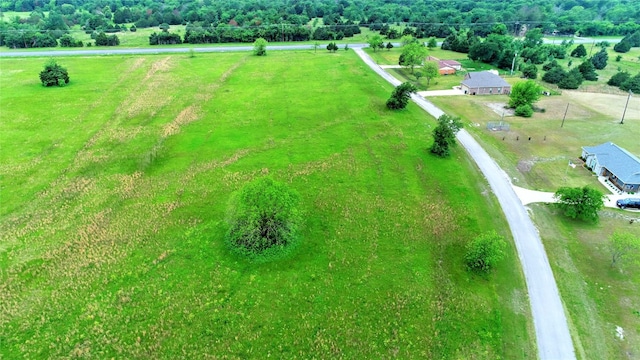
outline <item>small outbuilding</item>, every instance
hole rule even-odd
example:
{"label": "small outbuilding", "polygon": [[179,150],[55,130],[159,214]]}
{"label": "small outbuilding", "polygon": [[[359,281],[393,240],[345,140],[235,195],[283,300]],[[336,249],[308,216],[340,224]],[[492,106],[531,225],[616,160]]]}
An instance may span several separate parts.
{"label": "small outbuilding", "polygon": [[471,72],[467,73],[464,79],[461,83],[461,88],[465,94],[476,95],[493,95],[510,94],[511,90],[511,85],[498,75],[497,71],[489,70],[491,71]]}
{"label": "small outbuilding", "polygon": [[623,192],[635,193],[640,190],[640,159],[626,150],[618,146],[611,142],[609,142],[596,146],[582,148],[582,156],[587,167],[593,171],[596,175],[605,177]]}
{"label": "small outbuilding", "polygon": [[436,62],[439,70],[439,75],[450,75],[454,74],[458,71],[462,70],[462,66],[460,62],[453,60],[441,60],[433,56],[429,56],[426,60]]}

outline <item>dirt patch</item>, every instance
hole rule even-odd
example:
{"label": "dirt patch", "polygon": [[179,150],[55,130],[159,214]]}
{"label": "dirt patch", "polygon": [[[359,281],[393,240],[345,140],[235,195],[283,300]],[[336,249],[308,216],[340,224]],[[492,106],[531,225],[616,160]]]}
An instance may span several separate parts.
{"label": "dirt patch", "polygon": [[176,117],[171,123],[167,124],[163,127],[163,132],[162,136],[166,138],[167,137],[179,133],[182,126],[192,122],[198,119],[199,115],[199,111],[195,106],[191,105],[180,112]]}
{"label": "dirt patch", "polygon": [[520,160],[517,165],[517,169],[522,173],[526,173],[530,171],[535,163],[534,161],[530,160]]}
{"label": "dirt patch", "polygon": [[500,115],[509,116],[514,116],[514,110],[512,109],[506,108],[507,104],[505,103],[486,103],[485,105],[491,109],[491,110]]}
{"label": "dirt patch", "polygon": [[150,78],[160,71],[167,71],[170,67],[169,60],[170,62],[171,57],[166,57],[162,59],[153,63],[151,66],[144,79],[144,81],[148,80]]}
{"label": "dirt patch", "polygon": [[[562,94],[574,102],[610,117],[619,119],[622,115],[623,110],[627,101],[628,95],[607,94],[599,93],[594,93],[575,91],[568,91],[564,90]],[[640,120],[640,101],[638,101],[637,95],[632,95],[628,103],[628,107],[625,115],[625,119],[631,119]]]}
{"label": "dirt patch", "polygon": [[151,116],[155,115],[156,111],[170,102],[172,98],[170,89],[172,88],[166,84],[171,80],[167,73],[172,66],[171,57],[166,57],[151,64],[150,68],[144,78],[140,83],[140,88],[132,92],[134,95],[126,99],[118,108],[117,113],[126,115],[126,118],[130,119],[142,113],[147,113]]}

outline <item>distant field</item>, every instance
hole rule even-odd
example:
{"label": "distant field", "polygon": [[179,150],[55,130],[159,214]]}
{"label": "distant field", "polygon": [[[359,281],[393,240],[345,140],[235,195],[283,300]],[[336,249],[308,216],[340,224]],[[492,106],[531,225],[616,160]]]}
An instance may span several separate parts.
{"label": "distant field", "polygon": [[[383,106],[392,88],[367,68],[353,52],[271,52],[264,59],[240,53],[131,57],[74,57],[58,59],[70,71],[71,83],[65,88],[43,88],[36,77],[46,59],[0,59],[0,106],[2,110],[0,149],[0,358],[200,358],[207,355],[231,358],[383,358],[537,359],[527,294],[513,245],[498,270],[486,278],[469,274],[462,264],[463,245],[478,233],[494,228],[509,238],[507,225],[484,180],[461,148],[455,148],[452,159],[440,160],[428,154],[434,120],[413,105],[400,112],[390,112]],[[250,180],[267,173],[301,192],[306,220],[301,247],[286,261],[257,265],[232,257],[223,246],[225,207],[231,193]]]}

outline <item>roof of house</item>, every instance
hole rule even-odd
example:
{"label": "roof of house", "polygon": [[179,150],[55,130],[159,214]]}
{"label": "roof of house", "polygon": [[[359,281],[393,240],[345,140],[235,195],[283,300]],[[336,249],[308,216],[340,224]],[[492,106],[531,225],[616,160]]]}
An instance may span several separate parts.
{"label": "roof of house", "polygon": [[503,87],[511,85],[499,76],[495,74],[488,71],[482,71],[480,72],[471,72],[466,75],[464,80],[461,83],[466,86],[471,88],[480,87]]}
{"label": "roof of house", "polygon": [[595,155],[599,164],[604,167],[625,183],[628,184],[640,184],[640,159],[627,151],[611,142],[609,142],[597,146],[589,147],[586,146],[582,149],[588,154]]}
{"label": "roof of house", "polygon": [[454,60],[439,60],[438,62],[440,67],[450,67],[461,66],[461,63]]}

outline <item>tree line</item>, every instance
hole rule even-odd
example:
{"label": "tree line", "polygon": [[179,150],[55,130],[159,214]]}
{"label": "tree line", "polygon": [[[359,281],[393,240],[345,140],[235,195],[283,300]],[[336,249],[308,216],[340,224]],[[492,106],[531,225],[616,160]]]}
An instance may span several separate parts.
{"label": "tree line", "polygon": [[[339,40],[340,36],[349,37],[349,32],[356,33],[360,27],[369,27],[392,40],[408,34],[418,38],[450,36],[452,32],[468,28],[477,36],[486,37],[496,23],[503,23],[510,34],[517,35],[524,29],[538,28],[544,33],[577,34],[584,36],[609,35],[628,35],[640,29],[640,2],[605,0],[594,2],[571,0],[560,3],[553,0],[539,0],[533,5],[527,0],[516,0],[507,2],[475,1],[417,1],[409,2],[401,0],[306,0],[293,2],[280,0],[266,2],[255,0],[211,1],[194,2],[185,0],[122,0],[110,2],[94,0],[62,0],[51,2],[36,0],[6,0],[0,3],[0,11],[31,12],[28,18],[2,16],[0,23],[0,42],[15,30],[34,31],[38,40],[30,43],[36,46],[51,44],[50,37],[58,39],[70,29],[81,29],[88,32],[114,32],[130,29],[157,27],[163,24],[174,25],[188,25],[211,30],[223,26],[241,29],[238,33],[252,33],[236,36],[233,40],[250,42],[259,37],[268,38],[268,34],[252,34],[255,27],[269,33],[275,27],[282,26],[294,30],[293,39]],[[410,29],[400,33],[391,24],[408,24]],[[279,42],[289,34],[281,29]]]}

